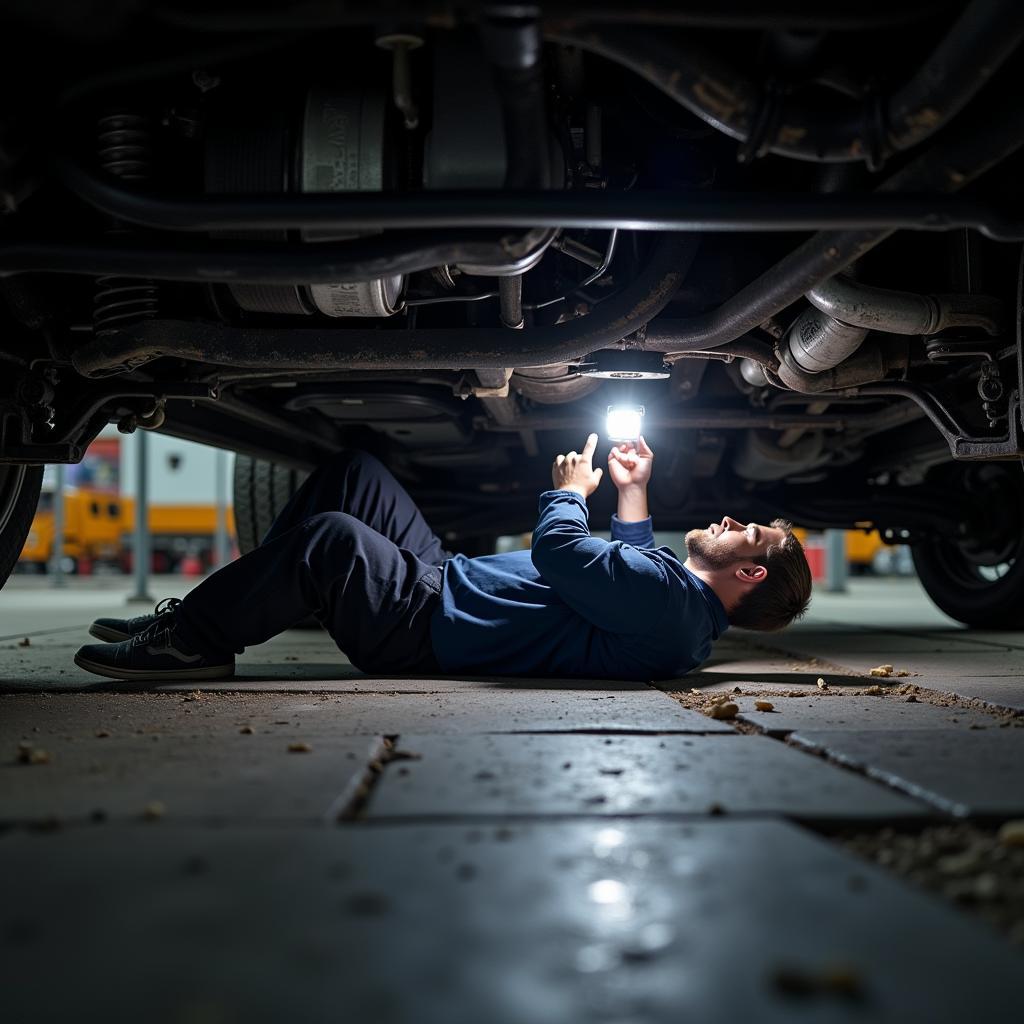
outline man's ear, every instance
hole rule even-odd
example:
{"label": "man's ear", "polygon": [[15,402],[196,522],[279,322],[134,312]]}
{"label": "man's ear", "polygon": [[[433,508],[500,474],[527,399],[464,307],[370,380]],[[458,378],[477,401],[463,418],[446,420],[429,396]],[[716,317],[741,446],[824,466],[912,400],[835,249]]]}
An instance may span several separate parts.
{"label": "man's ear", "polygon": [[735,575],[742,583],[748,584],[760,583],[768,576],[768,570],[764,565],[753,564],[752,565],[744,566],[737,568]]}

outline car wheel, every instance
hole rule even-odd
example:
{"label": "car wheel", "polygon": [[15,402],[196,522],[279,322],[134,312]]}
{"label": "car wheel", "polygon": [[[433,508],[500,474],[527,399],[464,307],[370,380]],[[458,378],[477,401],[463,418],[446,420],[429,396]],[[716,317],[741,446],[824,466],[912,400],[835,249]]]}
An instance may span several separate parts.
{"label": "car wheel", "polygon": [[943,538],[933,538],[915,545],[912,550],[914,566],[925,591],[940,609],[951,617],[975,628],[1014,629],[1024,627],[1024,475],[1019,465],[989,463],[956,467],[947,474],[947,485],[970,495],[977,514],[970,535],[956,541]]}
{"label": "car wheel", "polygon": [[303,482],[308,474],[300,470],[238,453],[235,460],[233,483],[233,507],[239,552],[243,554],[257,547],[286,503]]}
{"label": "car wheel", "polygon": [[37,506],[43,475],[43,466],[0,465],[0,588],[5,583],[12,571],[22,550]]}

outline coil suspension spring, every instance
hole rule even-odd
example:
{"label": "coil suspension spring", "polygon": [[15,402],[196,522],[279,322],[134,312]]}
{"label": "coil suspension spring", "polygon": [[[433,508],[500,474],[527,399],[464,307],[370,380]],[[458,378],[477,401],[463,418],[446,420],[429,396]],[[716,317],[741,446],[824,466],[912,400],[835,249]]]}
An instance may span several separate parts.
{"label": "coil suspension spring", "polygon": [[[151,177],[153,164],[152,126],[149,116],[137,113],[115,113],[101,116],[97,125],[98,158],[101,169],[124,181],[146,181]],[[142,279],[113,276],[97,278],[93,306],[93,326],[97,335],[157,316],[159,292],[155,282]],[[113,226],[109,234],[125,234],[131,230],[121,226]]]}

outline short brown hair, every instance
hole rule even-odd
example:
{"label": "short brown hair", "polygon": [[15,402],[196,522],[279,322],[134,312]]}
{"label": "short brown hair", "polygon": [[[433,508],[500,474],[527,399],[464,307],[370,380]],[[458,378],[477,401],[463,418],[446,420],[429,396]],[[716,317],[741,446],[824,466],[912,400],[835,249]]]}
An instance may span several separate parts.
{"label": "short brown hair", "polygon": [[802,546],[792,531],[792,524],[782,519],[774,519],[770,525],[785,532],[782,543],[770,545],[763,556],[752,559],[756,564],[764,565],[769,570],[766,578],[749,590],[729,612],[730,624],[753,630],[764,631],[780,630],[805,613],[811,599],[812,581],[810,569]]}

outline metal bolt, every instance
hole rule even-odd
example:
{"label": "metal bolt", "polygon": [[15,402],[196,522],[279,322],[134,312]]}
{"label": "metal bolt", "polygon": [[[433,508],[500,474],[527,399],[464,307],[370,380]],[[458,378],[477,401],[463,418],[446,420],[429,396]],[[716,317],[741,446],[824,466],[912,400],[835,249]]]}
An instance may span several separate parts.
{"label": "metal bolt", "polygon": [[409,53],[423,45],[423,39],[416,35],[405,33],[394,33],[380,37],[375,41],[378,47],[392,52],[392,85],[393,101],[397,109],[402,113],[406,130],[414,130],[419,124],[418,110],[412,95],[412,85]]}

